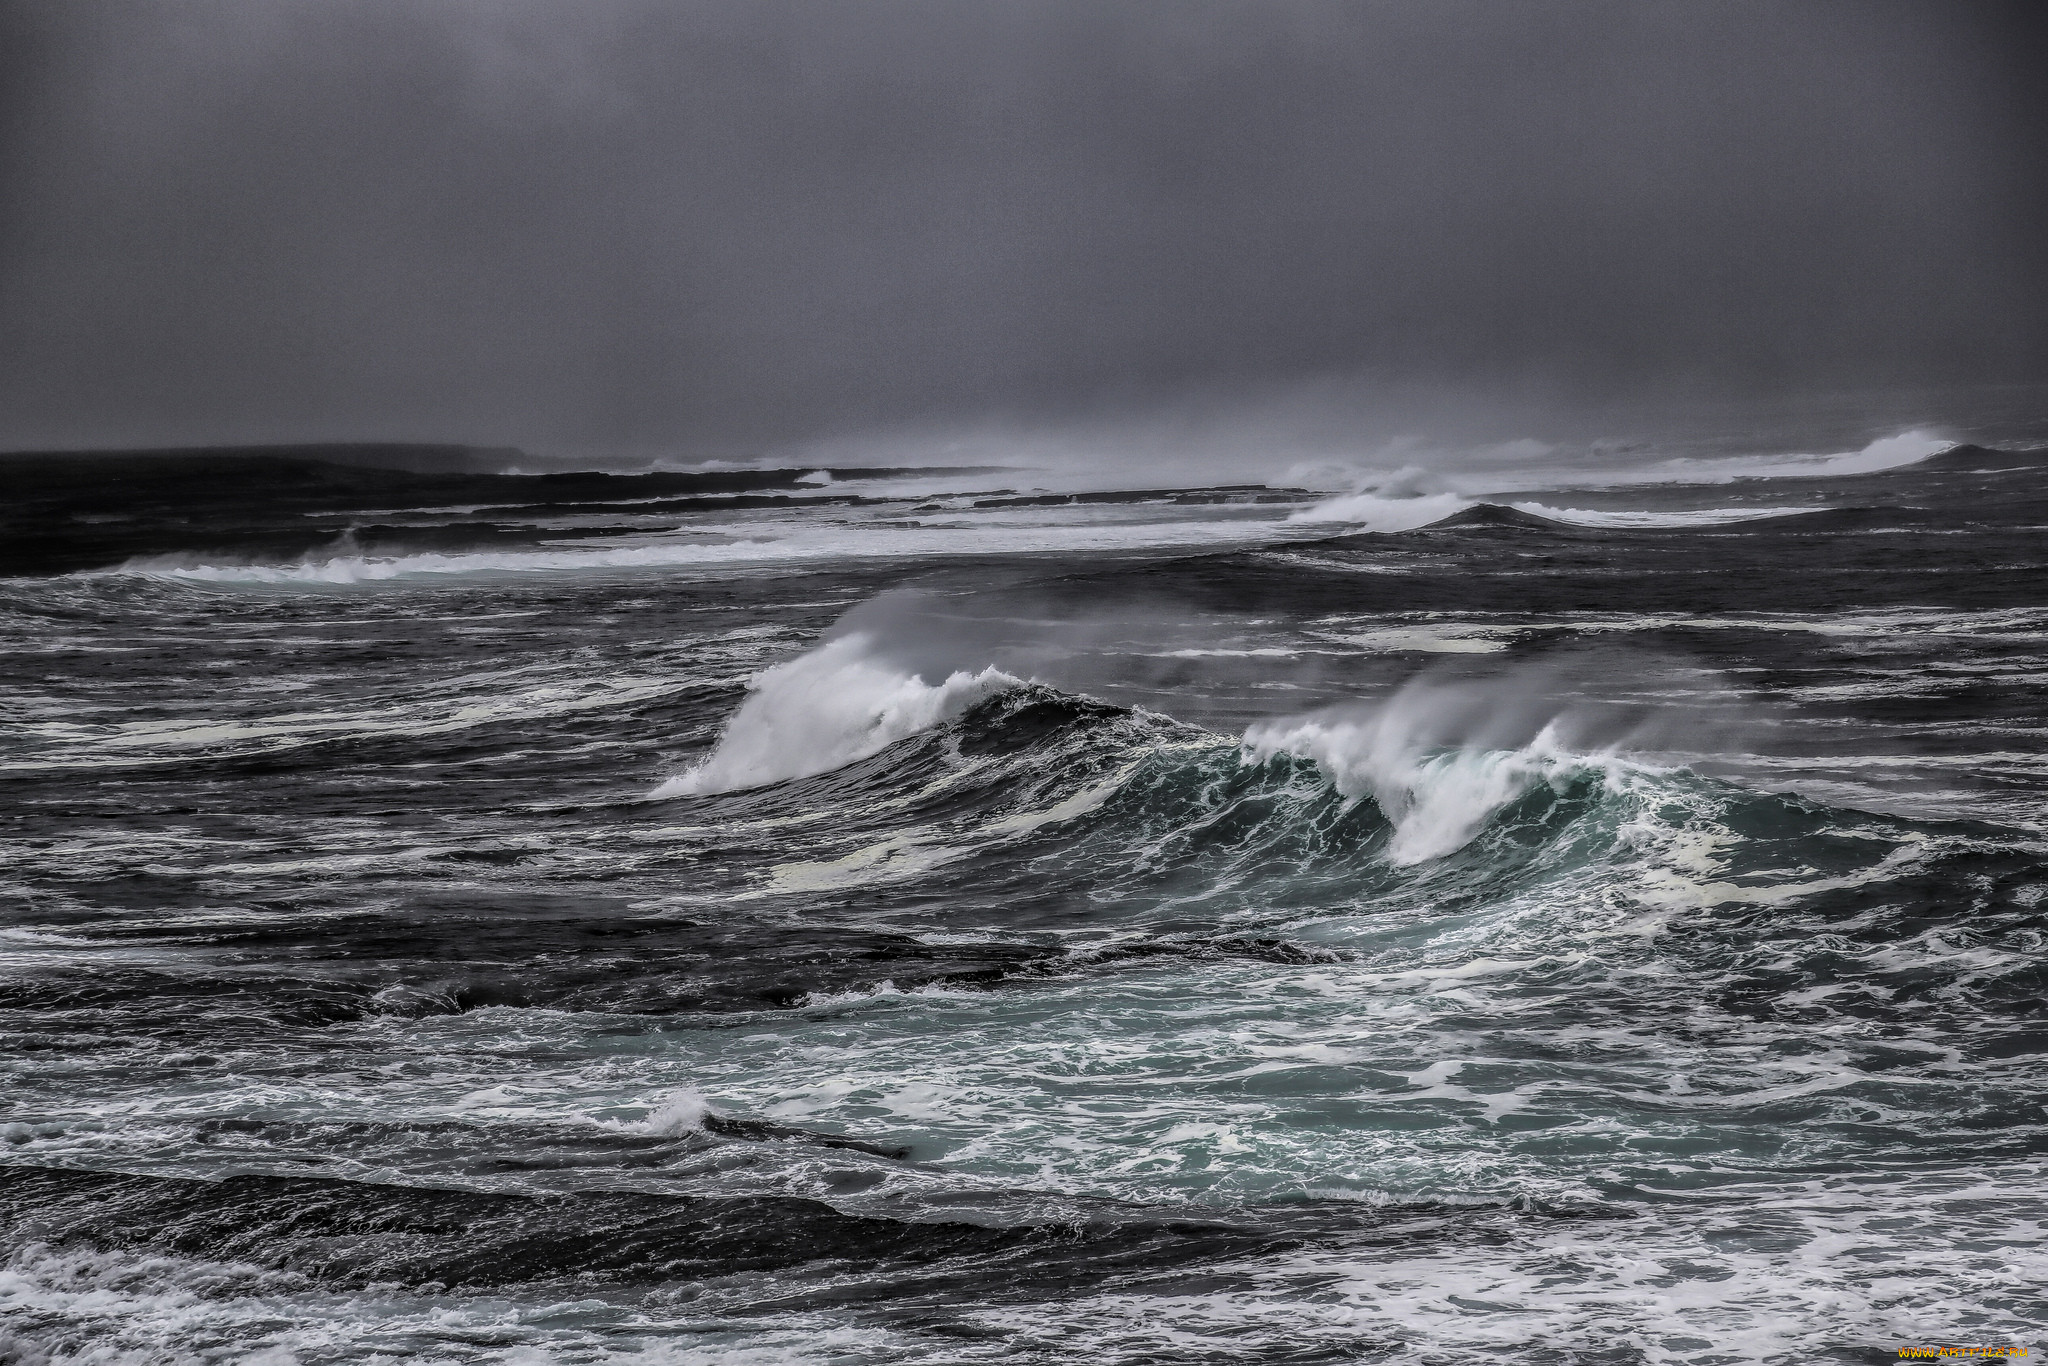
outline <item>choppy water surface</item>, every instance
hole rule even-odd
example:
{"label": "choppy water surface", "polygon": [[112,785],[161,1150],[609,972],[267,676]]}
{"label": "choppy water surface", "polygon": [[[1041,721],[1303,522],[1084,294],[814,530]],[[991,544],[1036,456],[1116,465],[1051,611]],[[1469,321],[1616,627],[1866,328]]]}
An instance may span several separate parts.
{"label": "choppy water surface", "polygon": [[2038,455],[1977,450],[1765,471],[1745,483],[1402,498],[1237,488],[1066,499],[997,473],[784,476],[650,512],[609,486],[491,520],[499,486],[361,534],[238,510],[231,553],[205,554],[209,514],[122,534],[113,559],[5,581],[0,956],[0,1360],[319,1362],[1615,1361],[1870,1360],[1916,1343],[2038,1344],[2048,1319],[2048,972],[2047,753],[2048,511]]}

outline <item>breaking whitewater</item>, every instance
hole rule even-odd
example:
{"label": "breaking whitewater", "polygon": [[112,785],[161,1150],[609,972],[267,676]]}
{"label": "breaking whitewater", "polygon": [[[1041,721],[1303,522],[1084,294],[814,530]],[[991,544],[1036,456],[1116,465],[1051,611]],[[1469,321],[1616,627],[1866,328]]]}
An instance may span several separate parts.
{"label": "breaking whitewater", "polygon": [[7,836],[0,848],[0,1362],[123,1362],[1594,1362],[1877,1361],[1905,1346],[2039,1344],[2048,1276],[2048,737],[2048,452],[1907,433],[1837,455],[1667,460],[1488,481],[1397,470],[1281,485],[1122,488],[1004,468],[716,468],[533,474],[415,449],[11,458],[0,597]]}

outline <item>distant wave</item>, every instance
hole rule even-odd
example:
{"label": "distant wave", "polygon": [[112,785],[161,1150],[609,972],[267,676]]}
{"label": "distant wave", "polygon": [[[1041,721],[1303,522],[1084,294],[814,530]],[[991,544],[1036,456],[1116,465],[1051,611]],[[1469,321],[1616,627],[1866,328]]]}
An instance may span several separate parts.
{"label": "distant wave", "polygon": [[1714,484],[1749,480],[1833,478],[1876,473],[1915,465],[1956,447],[1956,440],[1926,429],[1914,429],[1873,440],[1858,450],[1832,453],[1735,456],[1718,458],[1678,458],[1632,469],[1609,471],[1560,471],[1558,486],[1603,487],[1643,484]]}
{"label": "distant wave", "polygon": [[1527,501],[1499,505],[1450,493],[1388,498],[1374,493],[1359,493],[1331,499],[1289,515],[1289,523],[1344,523],[1365,531],[1391,533],[1438,525],[1475,509],[1500,506],[1550,522],[1589,528],[1669,528],[1708,527],[1822,511],[1813,506],[1720,508],[1680,510],[1611,510],[1558,507]]}
{"label": "distant wave", "polygon": [[347,555],[278,564],[250,563],[193,563],[189,557],[155,557],[133,560],[113,570],[88,571],[78,577],[137,575],[219,583],[344,584],[381,581],[410,576],[628,568],[725,563],[788,557],[789,551],[782,542],[742,540],[716,543],[673,543],[607,548],[399,554],[388,556]]}
{"label": "distant wave", "polygon": [[1273,521],[1225,520],[1054,522],[1021,523],[992,514],[978,519],[948,518],[945,524],[902,522],[808,526],[786,521],[754,529],[778,533],[771,538],[645,542],[596,546],[310,557],[285,563],[201,561],[190,555],[135,558],[113,569],[77,571],[74,577],[141,576],[211,583],[292,584],[348,584],[447,575],[614,570],[930,556],[1116,551],[1184,547],[1233,547],[1275,535],[1280,524]]}
{"label": "distant wave", "polygon": [[[1592,469],[1525,464],[1515,471],[1437,472],[1413,466],[1387,471],[1351,470],[1354,488],[1291,514],[1288,521],[1303,523],[1342,522],[1380,533],[1410,530],[1437,521],[1490,496],[1498,498],[1510,492],[1734,483],[1753,480],[1837,478],[1912,467],[1957,448],[1957,442],[1928,430],[1916,429],[1874,440],[1856,451],[1821,454],[1758,455],[1711,458],[1684,457],[1622,468]],[[1553,508],[1527,502],[1512,505],[1540,516],[1590,526],[1701,526],[1815,510],[1811,508],[1729,508],[1686,511],[1602,511]],[[1322,470],[1324,478],[1340,472]]]}
{"label": "distant wave", "polygon": [[1362,491],[1333,498],[1290,514],[1286,520],[1291,523],[1346,523],[1374,532],[1397,532],[1415,529],[1441,520],[1473,505],[1473,500],[1454,493],[1440,493],[1401,497],[1370,491]]}
{"label": "distant wave", "polygon": [[[1829,478],[1878,472],[1916,464],[1955,447],[1952,441],[1918,430],[1873,441],[1859,451],[1813,456],[1776,456],[1673,460],[1627,470],[1593,472],[1563,469],[1490,480],[1492,489],[1585,488],[1724,483],[1779,478]],[[1366,476],[1359,487],[1288,514],[1289,524],[1342,523],[1370,532],[1394,533],[1425,527],[1482,504],[1490,492],[1467,476],[1439,475],[1423,469],[1408,468]],[[1501,504],[1548,520],[1586,527],[1639,528],[1704,527],[1825,510],[1811,505],[1690,509],[1581,509],[1528,501],[1505,503]]]}
{"label": "distant wave", "polygon": [[1827,510],[1819,507],[1752,507],[1697,509],[1676,511],[1620,510],[1600,510],[1554,507],[1536,502],[1518,502],[1510,505],[1516,510],[1553,521],[1590,528],[1666,528],[1709,527],[1798,515]]}

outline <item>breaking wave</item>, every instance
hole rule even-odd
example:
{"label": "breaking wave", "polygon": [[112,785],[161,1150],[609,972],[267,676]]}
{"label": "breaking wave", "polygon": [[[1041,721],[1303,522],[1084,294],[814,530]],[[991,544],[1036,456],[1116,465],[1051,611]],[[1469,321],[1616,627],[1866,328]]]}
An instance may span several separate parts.
{"label": "breaking wave", "polygon": [[1705,457],[1680,457],[1627,468],[1603,470],[1568,469],[1545,477],[1551,487],[1616,487],[1659,484],[1719,484],[1753,480],[1790,479],[1828,479],[1877,473],[1914,466],[1958,445],[1955,440],[1928,429],[1917,428],[1872,440],[1856,450],[1806,454],[1802,453]]}
{"label": "breaking wave", "polygon": [[[874,847],[823,840],[818,851],[840,857],[790,867],[790,885],[885,879],[1042,836],[1064,841],[1069,854],[1104,870],[1103,878],[1238,881],[1244,868],[1276,859],[1321,878],[1397,875],[1457,853],[1504,821],[1521,831],[1498,865],[1472,870],[1484,883],[1511,876],[1531,847],[1593,839],[1580,856],[1611,847],[1648,795],[1671,798],[1674,784],[1712,784],[1661,764],[1669,754],[1644,720],[1561,703],[1544,672],[1525,669],[1478,683],[1419,677],[1386,698],[1257,723],[1236,739],[1032,684],[992,666],[927,681],[892,661],[873,635],[859,630],[758,674],[707,758],[655,788],[650,798],[701,797],[764,787],[824,774],[891,751],[861,793],[898,788],[906,820],[933,792],[948,818]],[[938,733],[915,748],[890,749]]]}
{"label": "breaking wave", "polygon": [[1811,506],[1723,508],[1660,511],[1559,508],[1536,502],[1518,502],[1511,505],[1515,510],[1561,523],[1589,528],[1640,529],[1677,529],[1721,526],[1818,512],[1826,509]]}
{"label": "breaking wave", "polygon": [[[1343,523],[1371,532],[1398,532],[1420,528],[1475,506],[1484,498],[1519,490],[1728,483],[1752,480],[1833,478],[1874,473],[1916,465],[1957,445],[1953,440],[1927,430],[1917,429],[1874,440],[1858,450],[1825,454],[1671,459],[1622,469],[1592,470],[1557,467],[1509,472],[1441,474],[1412,465],[1393,471],[1349,470],[1353,489],[1289,514],[1291,524]],[[1669,510],[1594,510],[1550,506],[1537,502],[1515,502],[1514,509],[1564,523],[1599,528],[1677,528],[1714,526],[1820,510],[1814,507],[1742,507]]]}
{"label": "breaking wave", "polygon": [[744,567],[785,563],[933,556],[1109,551],[1178,547],[1224,548],[1274,535],[1275,521],[1143,520],[1063,524],[1053,521],[1003,521],[993,513],[978,513],[979,523],[959,514],[928,524],[889,520],[866,523],[761,524],[742,537],[734,531],[703,531],[726,539],[669,540],[605,546],[561,544],[530,549],[400,553],[387,555],[331,554],[282,563],[201,561],[190,555],[139,557],[112,569],[80,571],[80,578],[145,577],[208,583],[336,585],[488,574],[528,574],[541,572]]}
{"label": "breaking wave", "polygon": [[1416,529],[1444,519],[1474,505],[1472,500],[1455,493],[1445,492],[1400,496],[1373,491],[1362,491],[1327,500],[1289,515],[1289,523],[1345,523],[1373,532],[1397,532]]}
{"label": "breaking wave", "polygon": [[1253,727],[1245,737],[1246,759],[1260,762],[1282,753],[1312,761],[1336,790],[1347,799],[1371,798],[1392,827],[1385,857],[1394,866],[1409,866],[1442,857],[1464,847],[1488,821],[1539,782],[1562,794],[1570,779],[1593,768],[1591,761],[1562,749],[1555,725],[1544,727],[1528,744],[1514,748],[1428,748],[1417,733],[1403,726],[1399,706],[1391,706],[1358,718],[1305,718]]}
{"label": "breaking wave", "polygon": [[830,771],[877,753],[894,743],[953,718],[990,697],[1020,685],[1021,680],[991,667],[975,673],[957,672],[932,685],[876,656],[873,637],[856,631],[758,675],[749,683],[749,696],[728,723],[710,757],[663,784],[651,795],[656,798],[705,795],[770,784]]}

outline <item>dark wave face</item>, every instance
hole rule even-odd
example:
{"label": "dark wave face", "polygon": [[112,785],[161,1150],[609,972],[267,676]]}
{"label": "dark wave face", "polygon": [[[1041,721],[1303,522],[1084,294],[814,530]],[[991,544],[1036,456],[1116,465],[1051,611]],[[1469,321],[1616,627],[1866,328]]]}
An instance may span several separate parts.
{"label": "dark wave face", "polygon": [[0,861],[0,1361],[502,1362],[1865,1361],[1920,1343],[2038,1343],[2047,1271],[2048,817],[2048,497],[2036,451],[1874,448],[1853,458],[1744,466],[1737,481],[1558,478],[1557,487],[1044,489],[1018,470],[731,470],[521,475],[503,454],[185,456],[21,465],[0,606],[5,834]]}

